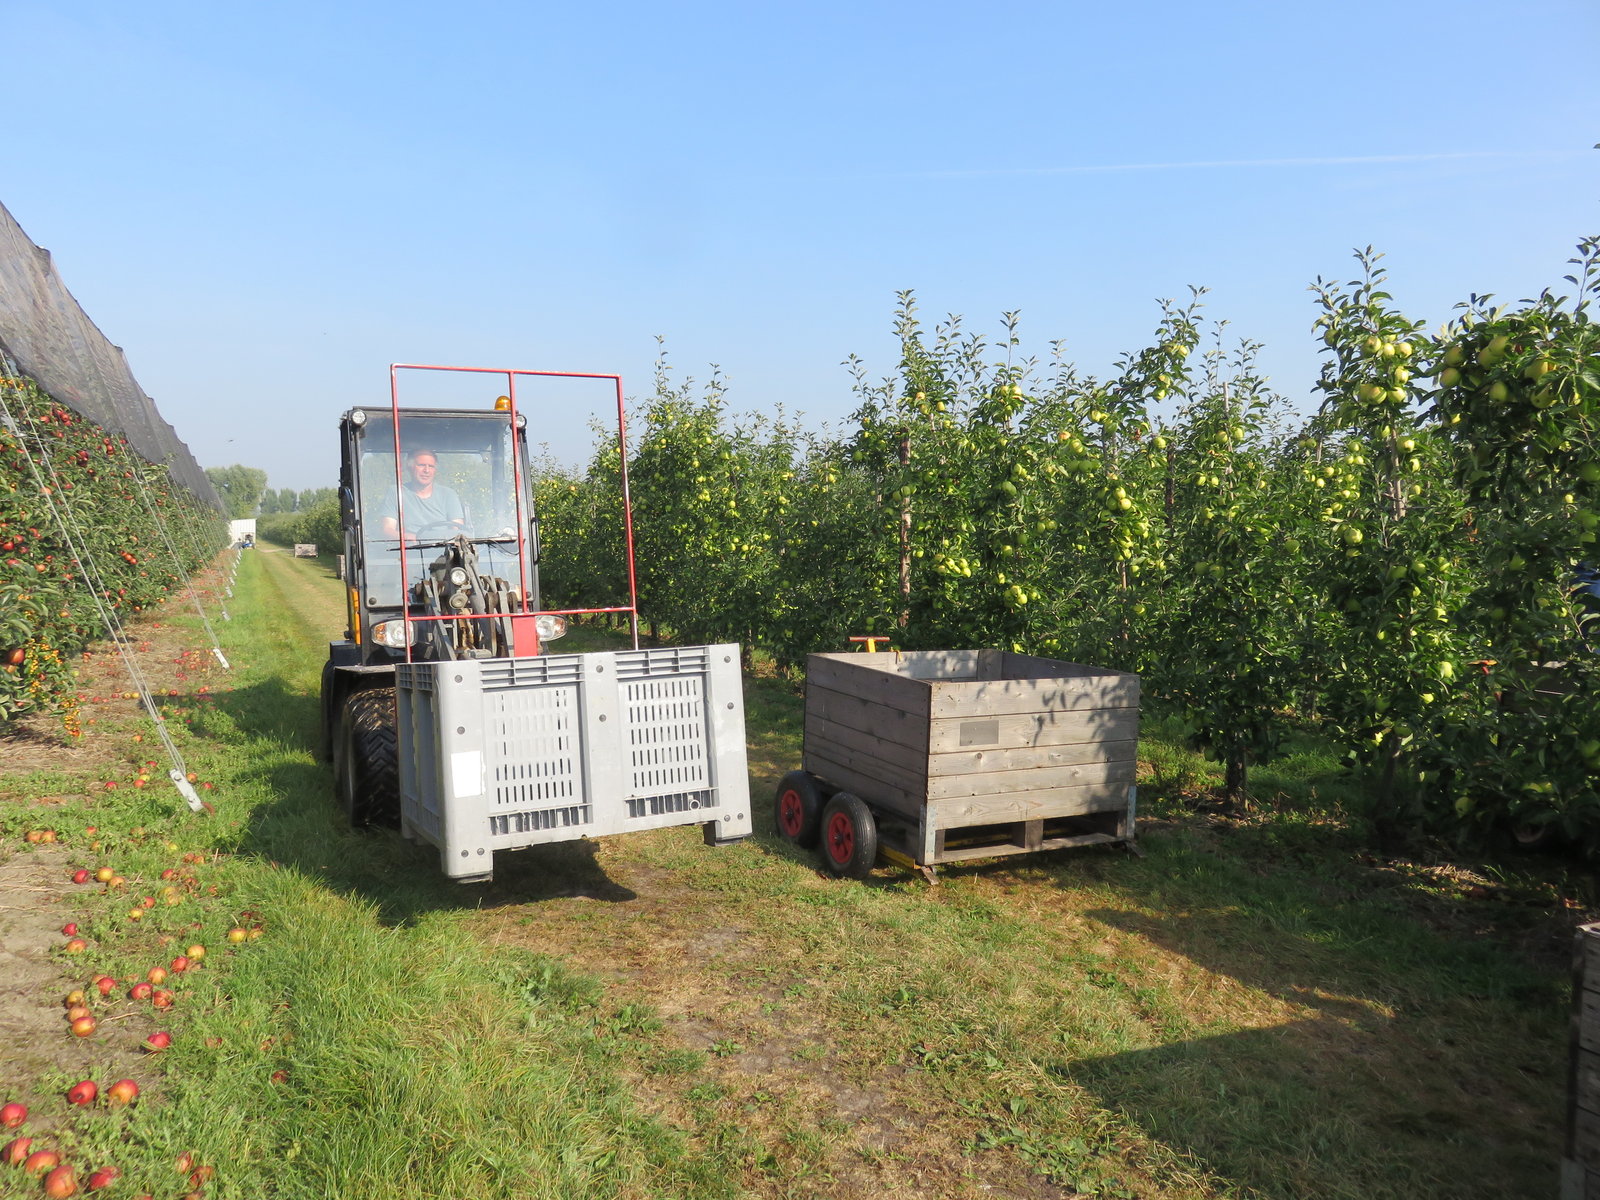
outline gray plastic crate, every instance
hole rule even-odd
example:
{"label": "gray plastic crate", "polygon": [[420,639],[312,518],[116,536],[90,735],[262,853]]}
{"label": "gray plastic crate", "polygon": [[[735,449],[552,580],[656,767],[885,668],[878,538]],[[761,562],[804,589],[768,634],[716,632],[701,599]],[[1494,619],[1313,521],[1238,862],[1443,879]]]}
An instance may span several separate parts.
{"label": "gray plastic crate", "polygon": [[396,670],[402,835],[438,846],[445,875],[461,880],[492,874],[494,851],[675,825],[708,824],[707,838],[720,842],[749,835],[751,827],[739,646],[725,645],[400,665]]}

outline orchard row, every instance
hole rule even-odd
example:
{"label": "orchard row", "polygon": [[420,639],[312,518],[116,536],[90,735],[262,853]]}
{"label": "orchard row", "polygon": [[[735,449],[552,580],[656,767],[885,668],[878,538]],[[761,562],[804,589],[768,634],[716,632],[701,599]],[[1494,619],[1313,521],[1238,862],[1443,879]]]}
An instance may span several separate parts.
{"label": "orchard row", "polygon": [[[1431,821],[1468,829],[1553,827],[1588,840],[1600,836],[1600,721],[1584,589],[1600,517],[1600,344],[1591,319],[1600,243],[1584,241],[1565,290],[1504,307],[1476,295],[1434,334],[1396,309],[1370,250],[1355,282],[1314,285],[1324,360],[1315,415],[1299,417],[1257,372],[1255,344],[1228,346],[1201,325],[1199,302],[1166,305],[1153,342],[1098,380],[1061,361],[1018,358],[1015,314],[999,348],[949,322],[925,331],[907,293],[896,316],[902,357],[895,377],[873,384],[852,357],[860,406],[843,435],[810,435],[782,422],[731,419],[720,377],[698,395],[659,369],[655,391],[636,414],[629,462],[642,614],[687,641],[740,640],[795,668],[810,651],[845,649],[849,635],[886,632],[903,649],[993,646],[1140,672],[1147,696],[1184,714],[1227,769],[1227,787],[1244,791],[1249,763],[1270,755],[1289,732],[1310,727],[1337,740],[1372,783],[1380,829]],[[545,470],[538,484],[546,605],[612,605],[624,594],[618,449],[602,442],[585,471]]]}
{"label": "orchard row", "polygon": [[[0,428],[0,722],[30,712],[62,709],[70,730],[76,727],[68,657],[106,634],[100,606],[122,618],[162,602],[225,543],[225,527],[217,514],[171,481],[165,468],[140,459],[120,434],[112,434],[52,401],[29,379],[0,378],[0,391],[16,429]],[[85,551],[81,562],[72,547]]]}

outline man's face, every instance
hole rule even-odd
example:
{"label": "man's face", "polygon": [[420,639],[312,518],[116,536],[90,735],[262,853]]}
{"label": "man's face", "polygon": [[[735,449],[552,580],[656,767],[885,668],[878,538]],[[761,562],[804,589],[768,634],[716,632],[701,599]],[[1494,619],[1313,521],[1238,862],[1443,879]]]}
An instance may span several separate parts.
{"label": "man's face", "polygon": [[424,488],[430,486],[434,480],[437,467],[435,458],[431,455],[422,455],[413,460],[413,473],[417,483]]}

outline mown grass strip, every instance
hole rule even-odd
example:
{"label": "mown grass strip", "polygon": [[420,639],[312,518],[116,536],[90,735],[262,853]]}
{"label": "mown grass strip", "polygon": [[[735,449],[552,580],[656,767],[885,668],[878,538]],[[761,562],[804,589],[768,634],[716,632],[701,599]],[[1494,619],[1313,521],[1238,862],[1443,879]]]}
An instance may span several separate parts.
{"label": "mown grass strip", "polygon": [[[228,649],[239,664],[234,687],[184,735],[196,768],[216,783],[214,819],[188,819],[167,796],[118,792],[99,799],[93,813],[106,860],[129,879],[129,894],[146,891],[179,852],[205,853],[193,899],[130,923],[125,895],[84,897],[82,922],[97,946],[77,969],[127,976],[170,952],[161,937],[204,936],[212,948],[205,971],[186,979],[172,1014],[175,1045],[163,1055],[162,1095],[124,1114],[78,1114],[57,1137],[82,1162],[114,1161],[125,1173],[121,1188],[167,1194],[180,1181],[171,1164],[185,1150],[218,1171],[207,1196],[600,1197],[652,1194],[720,1196],[728,1189],[706,1153],[638,1112],[594,1045],[597,990],[536,953],[489,950],[465,934],[463,897],[435,878],[434,864],[394,839],[359,835],[338,827],[325,771],[310,755],[327,603],[339,587],[269,558],[247,555],[239,577]],[[229,951],[224,931],[240,919],[263,924],[264,936]],[[29,1190],[15,1172],[0,1172],[0,1195]],[[67,1112],[48,1079],[35,1103]],[[359,881],[379,879],[388,902],[362,894]]]}

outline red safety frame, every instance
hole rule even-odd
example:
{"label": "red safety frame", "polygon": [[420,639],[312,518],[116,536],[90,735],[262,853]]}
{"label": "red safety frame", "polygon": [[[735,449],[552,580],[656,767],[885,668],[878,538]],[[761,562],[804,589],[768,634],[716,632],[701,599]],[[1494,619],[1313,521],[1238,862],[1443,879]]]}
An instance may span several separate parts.
{"label": "red safety frame", "polygon": [[[620,375],[397,363],[390,367],[397,496],[397,522],[401,550],[402,616],[405,626],[407,663],[412,662],[412,622],[460,620],[461,616],[411,616],[405,547],[404,488],[400,438],[399,371],[435,371],[506,376],[509,405],[507,415],[513,434],[513,477],[516,499],[521,614],[512,615],[514,657],[537,655],[540,649],[535,620],[540,615],[570,616],[591,613],[627,612],[630,616],[630,628],[634,649],[639,649],[639,627],[631,502],[627,466],[626,420],[623,385]],[[615,388],[629,595],[630,605],[559,610],[530,610],[527,603],[531,577],[527,557],[527,520],[523,508],[524,496],[517,422],[516,380],[519,376],[576,379],[612,380]],[[524,630],[529,637],[527,654],[523,654]]]}

